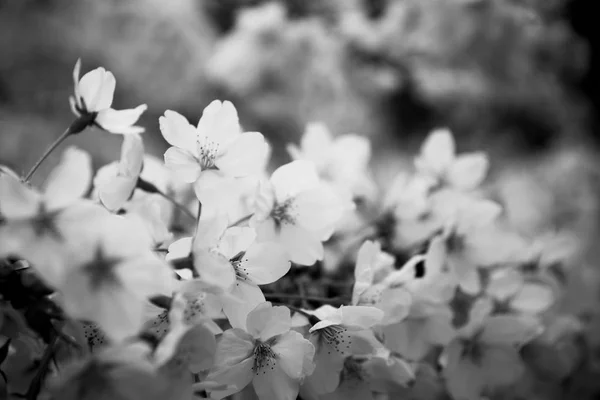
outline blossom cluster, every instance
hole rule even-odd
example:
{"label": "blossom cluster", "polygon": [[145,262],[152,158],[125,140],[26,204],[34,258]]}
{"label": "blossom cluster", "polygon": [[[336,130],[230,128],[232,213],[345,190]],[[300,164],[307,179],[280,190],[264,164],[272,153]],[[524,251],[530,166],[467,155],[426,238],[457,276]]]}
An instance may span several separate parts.
{"label": "blossom cluster", "polygon": [[[118,111],[111,108],[116,83],[113,74],[100,67],[79,78],[80,62],[74,72],[75,93],[70,102],[76,119],[63,138],[94,128],[123,136],[120,159],[93,172],[90,154],[71,146],[40,189],[27,182],[34,170],[23,179],[7,168],[0,169],[0,259],[6,259],[1,278],[17,275],[30,292],[41,286],[50,334],[42,338],[19,311],[25,307],[3,294],[0,304],[1,369],[10,394],[37,391],[56,399],[221,399],[237,393],[254,393],[261,400],[391,399],[429,385],[457,400],[476,400],[508,389],[522,381],[530,367],[521,350],[530,343],[542,340],[554,320],[550,317],[563,288],[561,262],[569,256],[569,239],[554,233],[530,238],[511,227],[503,217],[503,207],[482,188],[490,163],[482,152],[459,153],[450,130],[436,129],[425,140],[410,172],[402,171],[387,188],[377,189],[370,169],[370,140],[354,133],[334,137],[322,123],[309,124],[300,142],[287,147],[292,161],[271,171],[269,165],[270,146],[261,133],[244,131],[232,102],[215,100],[204,109],[196,126],[176,111],[167,110],[159,121],[160,130],[169,147],[162,161],[144,153],[143,128],[134,125],[147,106]],[[274,286],[302,271],[344,271],[354,278],[333,297],[312,297],[301,292],[274,292]],[[40,371],[32,377],[24,373],[23,360],[43,354]],[[562,331],[579,329],[573,320]]]}

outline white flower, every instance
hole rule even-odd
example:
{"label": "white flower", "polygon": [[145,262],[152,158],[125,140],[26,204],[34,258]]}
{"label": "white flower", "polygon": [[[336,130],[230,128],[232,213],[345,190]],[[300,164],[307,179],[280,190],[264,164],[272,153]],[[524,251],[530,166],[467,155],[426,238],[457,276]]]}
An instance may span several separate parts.
{"label": "white flower", "polygon": [[469,322],[458,331],[459,337],[450,342],[441,357],[441,362],[444,368],[443,372],[446,380],[448,390],[453,397],[459,399],[478,400],[485,390],[513,384],[524,374],[524,366],[519,354],[519,348],[542,332],[541,324],[537,319],[529,317],[509,314],[497,315],[491,315],[492,304],[488,298],[479,298],[470,309]]}
{"label": "white flower", "polygon": [[272,175],[268,184],[261,185],[256,203],[256,211],[250,222],[251,226],[256,228],[259,241],[273,241],[281,244],[287,251],[291,261],[301,265],[312,265],[318,260],[323,260],[324,251],[322,242],[328,239],[333,233],[336,225],[346,212],[354,207],[353,203],[341,200],[329,186],[320,182],[314,164],[308,161],[299,160],[289,163],[278,168]]}
{"label": "white flower", "polygon": [[268,147],[262,134],[255,132],[242,133],[239,123],[236,109],[230,101],[223,102],[215,100],[206,107],[197,127],[192,126],[184,117],[176,112],[168,110],[159,120],[162,134],[165,139],[172,147],[168,149],[164,156],[166,165],[174,171],[184,180],[191,183],[195,182],[204,174],[233,178],[242,177],[258,173],[262,169],[265,158],[268,152]]}
{"label": "white flower", "polygon": [[330,393],[336,389],[339,384],[340,374],[343,368],[345,358],[350,355],[362,355],[371,353],[374,349],[372,344],[366,339],[361,336],[362,331],[373,327],[381,322],[384,315],[382,311],[374,307],[362,306],[343,306],[335,308],[327,304],[314,311],[306,311],[312,315],[308,322],[314,324],[309,330],[310,335],[309,339],[315,348],[315,372],[307,378],[306,385],[310,385],[310,390],[320,394]]}
{"label": "white flower", "polygon": [[481,267],[489,267],[516,262],[523,256],[526,243],[520,236],[499,223],[498,218],[502,210],[498,204],[488,200],[469,200],[465,199],[456,212],[454,220],[449,223],[444,234],[446,254],[444,258],[451,271],[455,272],[460,288],[467,294],[478,294],[481,290],[481,280],[477,269]]}
{"label": "white flower", "polygon": [[418,171],[423,174],[435,178],[441,183],[446,184],[454,188],[464,190],[472,190],[478,187],[484,179],[488,171],[489,163],[487,156],[483,153],[479,152],[468,153],[457,156],[455,148],[455,142],[451,132],[446,129],[439,129],[430,133],[422,146],[420,155],[415,160],[415,165]]}
{"label": "white flower", "polygon": [[312,361],[315,349],[312,344],[297,332],[291,330],[291,317],[288,309],[282,306],[274,307],[270,303],[266,302],[256,307],[248,316],[245,330],[233,329],[224,332],[218,343],[214,368],[207,378],[218,383],[232,384],[235,388],[225,391],[213,391],[210,398],[221,399],[231,394],[239,392],[251,382],[260,400],[295,400],[298,394],[300,382],[313,371],[314,365]]}
{"label": "white flower", "polygon": [[[223,310],[234,328],[244,328],[247,316],[257,305],[266,300],[259,286],[275,282],[289,271],[290,265],[285,250],[275,242],[256,242],[256,234],[253,228],[245,227],[237,227],[227,228],[227,219],[222,214],[206,222],[201,219],[192,247],[194,266],[199,275],[200,279],[222,287],[227,295],[222,297]],[[180,242],[182,247],[186,244]]]}
{"label": "white flower", "polygon": [[87,255],[80,263],[65,273],[64,279],[57,287],[60,293],[60,299],[66,313],[75,318],[96,322],[109,338],[119,341],[138,333],[144,322],[144,308],[148,297],[161,294],[170,295],[173,289],[174,279],[172,271],[167,264],[151,251],[151,238],[139,231],[138,226],[121,217],[109,214],[99,222],[101,226],[88,228],[89,241]]}
{"label": "white flower", "polygon": [[354,134],[340,135],[334,139],[325,125],[321,123],[312,123],[307,126],[299,147],[293,144],[288,146],[288,151],[294,160],[308,160],[314,163],[321,178],[334,186],[342,197],[370,197],[376,189],[368,175],[368,165],[371,154],[371,148],[369,140],[365,137]]}
{"label": "white flower", "polygon": [[77,133],[90,125],[95,125],[108,132],[118,134],[127,134],[142,133],[144,128],[134,125],[142,114],[148,107],[144,104],[133,109],[117,110],[111,108],[116,82],[114,75],[110,72],[101,67],[87,73],[80,79],[81,60],[79,59],[76,64],[73,72],[74,88],[74,96],[69,98],[72,112],[79,117],[82,125],[77,127],[72,133]]}

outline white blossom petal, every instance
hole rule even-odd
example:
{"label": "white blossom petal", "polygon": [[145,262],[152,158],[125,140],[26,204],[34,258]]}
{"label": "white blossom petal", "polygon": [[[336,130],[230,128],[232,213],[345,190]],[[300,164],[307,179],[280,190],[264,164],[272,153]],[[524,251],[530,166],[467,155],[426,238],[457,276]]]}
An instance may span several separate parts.
{"label": "white blossom petal", "polygon": [[194,158],[189,152],[175,147],[171,147],[164,154],[165,165],[172,170],[175,175],[183,181],[187,183],[193,183],[200,177],[201,167],[197,159]]}
{"label": "white blossom petal", "polygon": [[92,161],[89,153],[74,147],[70,147],[63,153],[61,161],[58,166],[53,169],[45,183],[44,192],[47,207],[50,209],[56,209],[64,207],[83,197],[88,192],[92,179]]}
{"label": "white blossom petal", "polygon": [[233,141],[229,147],[225,150],[224,154],[215,160],[216,167],[226,175],[233,177],[243,177],[260,173],[264,165],[264,160],[268,153],[268,146],[262,134],[258,132],[246,132]]}
{"label": "white blossom petal", "polygon": [[285,275],[289,270],[291,265],[286,252],[280,245],[270,242],[254,243],[244,255],[241,267],[243,271],[251,281],[259,285],[273,283]]}
{"label": "white blossom petal", "polygon": [[288,332],[291,328],[291,317],[289,309],[283,306],[272,306],[270,302],[264,302],[259,305],[248,315],[247,322],[247,332],[263,341],[265,341],[275,336]]}
{"label": "white blossom petal", "polygon": [[143,133],[145,129],[142,127],[134,125],[140,117],[147,109],[147,105],[143,104],[133,109],[117,110],[110,108],[104,109],[98,113],[95,122],[105,130],[111,133],[127,135],[130,134],[138,134]]}
{"label": "white blossom petal", "polygon": [[188,120],[183,116],[175,111],[167,110],[159,119],[159,126],[164,139],[172,146],[185,150],[191,154],[196,154],[198,134],[196,128],[188,122]]}

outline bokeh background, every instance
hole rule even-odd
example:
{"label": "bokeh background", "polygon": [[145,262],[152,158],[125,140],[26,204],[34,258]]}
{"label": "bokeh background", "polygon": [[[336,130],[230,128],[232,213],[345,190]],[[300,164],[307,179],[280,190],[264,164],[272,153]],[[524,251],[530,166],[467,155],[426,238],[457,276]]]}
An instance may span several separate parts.
{"label": "bokeh background", "polygon": [[[82,58],[84,72],[101,65],[114,72],[118,80],[114,107],[127,108],[146,102],[150,109],[142,118],[148,152],[160,156],[166,147],[158,129],[158,118],[167,109],[177,110],[196,122],[207,103],[216,98],[233,100],[245,129],[262,131],[273,144],[275,165],[288,160],[284,144],[298,140],[307,122],[325,122],[334,134],[361,133],[373,139],[373,165],[383,186],[400,166],[407,164],[426,134],[433,128],[445,125],[453,130],[461,151],[479,149],[491,153],[493,189],[509,210],[510,217],[526,231],[544,230],[551,226],[573,230],[588,244],[586,258],[593,261],[599,223],[597,201],[600,191],[597,156],[599,142],[595,119],[598,102],[597,44],[593,42],[593,2],[582,0],[179,0],[0,0],[0,162],[21,172],[29,168],[45,148],[72,120],[67,100],[72,90],[71,71],[78,56]],[[69,141],[92,153],[96,167],[118,158],[120,137],[89,131]],[[58,162],[59,151],[43,166],[46,172]],[[36,184],[44,178],[44,171],[35,177]]]}

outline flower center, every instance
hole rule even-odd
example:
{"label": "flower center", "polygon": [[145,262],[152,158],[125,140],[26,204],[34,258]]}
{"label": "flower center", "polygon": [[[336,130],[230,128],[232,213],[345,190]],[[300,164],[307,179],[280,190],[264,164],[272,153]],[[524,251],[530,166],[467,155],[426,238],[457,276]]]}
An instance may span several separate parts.
{"label": "flower center", "polygon": [[198,137],[197,142],[198,160],[203,170],[212,169],[217,169],[215,165],[215,161],[219,152],[220,145],[205,138],[202,142]]}
{"label": "flower center", "polygon": [[351,341],[349,337],[346,333],[347,329],[339,325],[332,325],[327,327],[320,330],[320,339],[331,347],[327,350],[330,355],[332,349],[337,352],[342,354],[350,350]]}
{"label": "flower center", "polygon": [[254,361],[253,370],[256,375],[262,372],[264,374],[269,370],[273,370],[276,360],[276,355],[273,351],[271,347],[273,340],[270,340],[265,343],[258,341],[254,349]]}
{"label": "flower center", "polygon": [[[236,275],[236,280],[246,281],[250,281],[247,273],[247,269],[244,264],[249,260],[244,258],[246,252],[241,252],[235,256],[231,260],[230,258],[230,263],[233,267]],[[236,285],[240,285],[237,282]]]}
{"label": "flower center", "polygon": [[271,212],[270,216],[275,222],[277,226],[281,226],[283,224],[295,224],[296,220],[296,216],[294,214],[295,206],[291,197],[282,203],[276,203]]}
{"label": "flower center", "polygon": [[483,357],[483,349],[480,343],[476,338],[472,338],[474,339],[469,339],[463,340],[463,346],[462,357],[467,358],[476,364],[480,363]]}
{"label": "flower center", "polygon": [[366,372],[363,366],[361,361],[352,356],[346,358],[344,362],[344,366],[341,375],[341,381],[364,381],[366,377]]}
{"label": "flower center", "polygon": [[97,291],[106,286],[115,286],[120,284],[118,277],[115,270],[119,261],[120,260],[105,257],[99,248],[95,259],[83,266],[83,271],[89,275],[90,288]]}

